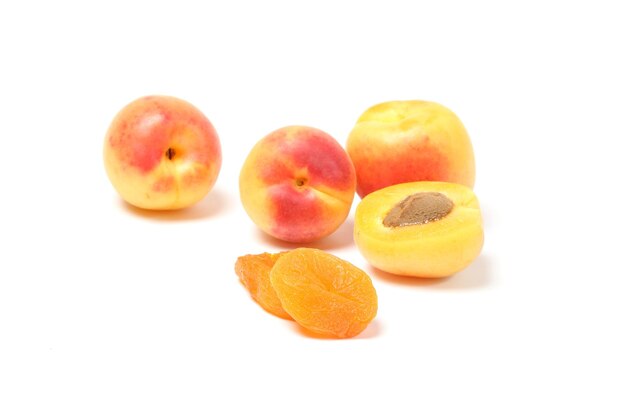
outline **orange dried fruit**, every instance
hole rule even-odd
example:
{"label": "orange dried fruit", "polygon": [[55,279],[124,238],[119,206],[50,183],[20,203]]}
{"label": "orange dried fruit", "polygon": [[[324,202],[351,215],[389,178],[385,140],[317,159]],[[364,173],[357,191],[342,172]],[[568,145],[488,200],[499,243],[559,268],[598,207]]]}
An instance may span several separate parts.
{"label": "orange dried fruit", "polygon": [[285,252],[272,254],[268,253],[264,253],[256,255],[245,255],[238,258],[235,264],[235,271],[243,285],[247,288],[252,298],[263,308],[270,313],[279,317],[286,319],[291,319],[290,315],[282,308],[280,301],[270,282],[270,271],[276,262]]}
{"label": "orange dried fruit", "polygon": [[281,303],[284,310],[299,324],[311,331],[325,336],[347,338],[355,336],[362,332],[377,314],[377,295],[370,278],[366,273],[350,263],[320,250],[308,248],[299,248],[283,254],[276,261],[270,273],[271,284]]}

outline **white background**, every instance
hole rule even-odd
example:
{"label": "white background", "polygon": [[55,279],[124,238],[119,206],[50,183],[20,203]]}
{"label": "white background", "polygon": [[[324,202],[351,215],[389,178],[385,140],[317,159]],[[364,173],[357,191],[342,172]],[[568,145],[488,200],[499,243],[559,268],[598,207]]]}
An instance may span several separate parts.
{"label": "white background", "polygon": [[[624,186],[626,27],[618,2],[400,2],[266,2],[253,2],[62,2],[3,1],[0,5],[0,416],[317,416],[324,415],[435,416],[626,416]],[[483,253],[468,269],[451,278],[433,281],[395,277],[371,269],[352,244],[352,216],[335,234],[315,244],[369,271],[379,295],[379,315],[363,335],[347,341],[307,337],[293,324],[267,314],[251,300],[232,270],[238,255],[290,248],[260,234],[239,203],[237,178],[251,145],[272,130],[290,124],[312,125],[328,132],[343,144],[360,113],[377,102],[399,99],[424,99],[442,103],[460,115],[473,141],[477,164],[476,192],[482,204],[486,236]],[[169,94],[191,101],[209,117],[221,137],[224,164],[214,191],[196,207],[176,213],[144,213],[123,204],[106,178],[102,160],[103,136],[114,114],[132,99],[149,94]]]}

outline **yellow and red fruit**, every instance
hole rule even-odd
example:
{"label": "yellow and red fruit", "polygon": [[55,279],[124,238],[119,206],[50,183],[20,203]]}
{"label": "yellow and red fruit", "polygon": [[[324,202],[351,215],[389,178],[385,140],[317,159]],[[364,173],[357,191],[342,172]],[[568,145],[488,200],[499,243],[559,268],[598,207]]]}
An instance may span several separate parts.
{"label": "yellow and red fruit", "polygon": [[148,96],[137,99],[126,106],[116,115],[107,132],[104,145],[104,163],[109,179],[122,198],[132,205],[146,209],[177,209],[187,207],[201,200],[213,187],[221,167],[221,148],[218,136],[210,121],[195,107],[189,103],[177,98],[165,96]]}
{"label": "yellow and red fruit", "polygon": [[474,156],[470,139],[460,119],[451,111],[440,104],[424,101],[390,101],[372,106],[361,115],[349,136],[347,143],[347,151],[355,167],[357,178],[357,192],[362,198],[374,191],[395,184],[418,181],[439,181],[463,184],[471,188],[474,184],[475,174]]}
{"label": "yellow and red fruit", "polygon": [[329,235],[339,227],[347,217],[353,201],[356,185],[356,178],[354,168],[346,152],[336,140],[321,130],[304,126],[290,126],[276,130],[259,141],[250,152],[241,170],[239,181],[240,196],[244,209],[256,225],[266,233],[279,239],[291,242],[310,242]]}

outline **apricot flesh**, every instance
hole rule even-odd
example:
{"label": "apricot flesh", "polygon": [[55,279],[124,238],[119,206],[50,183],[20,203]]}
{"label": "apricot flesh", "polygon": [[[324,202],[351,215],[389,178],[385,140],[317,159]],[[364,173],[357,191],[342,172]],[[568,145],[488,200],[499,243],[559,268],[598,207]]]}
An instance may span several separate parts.
{"label": "apricot flesh", "polygon": [[[355,217],[354,240],[360,252],[374,267],[390,273],[409,276],[435,278],[450,276],[467,267],[480,253],[484,239],[481,214],[478,200],[471,189],[463,185],[443,182],[414,182],[394,185],[374,192],[366,196],[356,208]],[[429,220],[410,223],[403,222],[401,215],[389,216],[395,211],[407,211],[402,215],[406,218],[416,217]],[[389,223],[389,217],[399,221]],[[408,206],[408,200],[412,201],[413,207]]]}
{"label": "apricot flesh", "polygon": [[378,306],[377,295],[370,278],[366,273],[350,263],[321,250],[306,248],[299,248],[286,253],[277,260],[270,273],[271,283],[286,312],[299,324],[312,332],[329,337],[346,338],[355,336],[363,331],[376,315]]}
{"label": "apricot flesh", "polygon": [[249,292],[251,296],[263,309],[276,316],[286,319],[291,319],[291,316],[283,309],[280,301],[270,282],[270,272],[276,262],[283,253],[264,253],[256,255],[245,255],[238,258],[235,264],[235,271],[241,282]]}

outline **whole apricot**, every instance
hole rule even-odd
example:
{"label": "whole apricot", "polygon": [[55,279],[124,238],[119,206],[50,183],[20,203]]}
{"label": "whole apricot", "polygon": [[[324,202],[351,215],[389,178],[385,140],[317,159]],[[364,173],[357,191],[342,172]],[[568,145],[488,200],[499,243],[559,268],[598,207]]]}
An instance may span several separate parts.
{"label": "whole apricot", "polygon": [[413,100],[415,101],[394,101],[378,104],[367,109],[360,117],[349,135],[347,143],[347,151],[355,167],[357,179],[357,192],[362,198],[374,191],[395,184],[418,181],[438,181],[459,183],[471,188],[474,184],[475,170],[473,149],[468,135],[461,121],[451,110],[437,103]]}
{"label": "whole apricot", "polygon": [[239,180],[240,196],[244,209],[255,224],[266,233],[279,239],[291,242],[310,242],[331,234],[343,223],[349,213],[353,201],[356,185],[356,178],[354,168],[346,152],[336,140],[326,133],[318,129],[302,126],[289,126],[274,131],[259,141],[250,152],[242,167]]}
{"label": "whole apricot", "polygon": [[106,134],[104,146],[104,164],[110,181],[122,198],[130,204],[141,208],[162,210],[183,208],[194,204],[202,199],[214,185],[221,167],[222,156],[219,138],[212,124],[196,107],[185,101],[174,97],[162,96],[146,96],[138,99],[125,106],[114,118]]}

